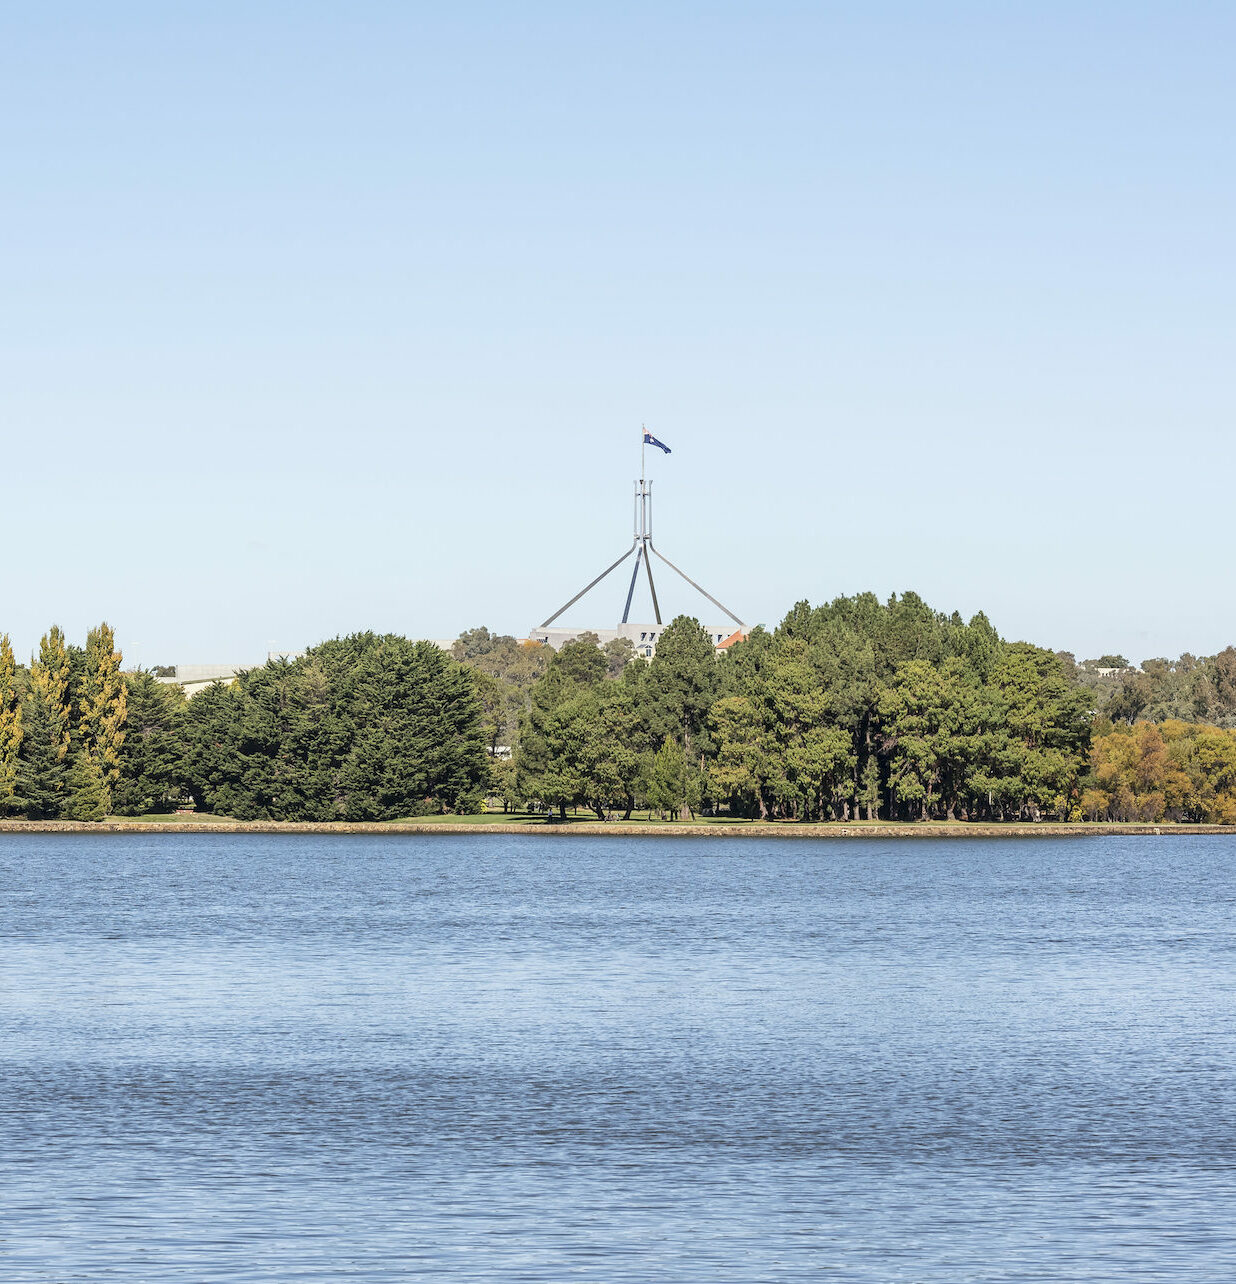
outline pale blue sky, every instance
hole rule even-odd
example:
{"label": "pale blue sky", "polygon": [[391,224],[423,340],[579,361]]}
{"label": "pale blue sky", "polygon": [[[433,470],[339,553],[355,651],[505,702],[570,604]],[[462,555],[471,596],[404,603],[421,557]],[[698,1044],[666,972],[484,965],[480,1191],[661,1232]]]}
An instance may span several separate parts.
{"label": "pale blue sky", "polygon": [[[1003,633],[1086,654],[1210,652],[1236,640],[1233,591],[1233,87],[1236,10],[1229,4],[129,4],[52,3],[7,7],[0,44],[0,416],[4,553],[0,566],[0,626],[26,654],[53,620],[78,638],[102,616],[113,622],[130,661],[245,661],[363,627],[442,637],[474,624],[524,634],[626,546],[641,421],[675,449],[655,462],[659,544],[747,620],[775,623],[795,599],[914,588],[941,610],[986,611]],[[611,626],[626,587],[616,574],[568,618]],[[663,607],[717,614],[665,580]]]}

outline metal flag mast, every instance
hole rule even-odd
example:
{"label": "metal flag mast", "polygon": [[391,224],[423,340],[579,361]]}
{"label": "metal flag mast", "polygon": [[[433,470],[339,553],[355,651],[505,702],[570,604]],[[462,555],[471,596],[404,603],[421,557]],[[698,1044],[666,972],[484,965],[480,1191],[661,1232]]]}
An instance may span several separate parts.
{"label": "metal flag mast", "polygon": [[647,479],[646,460],[647,430],[641,424],[641,477],[635,484],[635,522],[633,543],[618,559],[543,622],[540,628],[547,628],[558,618],[634,553],[635,561],[622,617],[622,623],[627,624],[641,562],[645,569],[657,626],[662,623],[651,563],[651,554],[655,556],[739,626],[745,628],[744,622],[661,553],[652,543],[652,504],[651,481]]}

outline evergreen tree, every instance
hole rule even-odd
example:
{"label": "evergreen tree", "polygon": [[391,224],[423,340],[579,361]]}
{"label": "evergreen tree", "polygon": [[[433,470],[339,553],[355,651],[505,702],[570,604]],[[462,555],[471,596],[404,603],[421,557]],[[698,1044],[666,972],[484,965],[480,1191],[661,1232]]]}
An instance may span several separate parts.
{"label": "evergreen tree", "polygon": [[731,813],[738,815],[757,815],[761,819],[767,819],[769,810],[768,785],[772,775],[770,759],[771,744],[755,697],[733,695],[724,697],[715,704],[712,711],[713,742],[717,751],[710,767],[709,780],[712,795],[729,806]]}
{"label": "evergreen tree", "polygon": [[468,671],[432,644],[368,632],[323,643],[295,661],[278,661],[241,674],[231,688],[211,687],[188,703],[185,721],[187,786],[202,809],[243,819],[376,820],[446,811],[479,810],[489,779],[479,706]]}
{"label": "evergreen tree", "polygon": [[16,783],[19,752],[23,737],[22,710],[14,655],[8,634],[0,634],[0,818],[12,809]]}
{"label": "evergreen tree", "polygon": [[680,615],[664,629],[657,641],[656,651],[646,670],[645,713],[651,745],[661,745],[667,736],[674,738],[697,763],[712,752],[708,728],[710,709],[722,693],[720,668],[711,636],[696,620]]}
{"label": "evergreen tree", "polygon": [[126,720],[125,739],[119,752],[117,777],[112,789],[112,811],[120,816],[173,811],[183,794],[184,759],[188,751],[184,730],[186,700],[178,685],[157,682],[152,673],[139,671],[125,675],[126,695]]}
{"label": "evergreen tree", "polygon": [[878,758],[873,754],[867,758],[860,775],[858,791],[856,797],[856,817],[859,807],[866,811],[865,817],[869,822],[878,816],[881,805],[881,790]]}
{"label": "evergreen tree", "polygon": [[67,768],[62,752],[62,710],[55,707],[46,682],[36,683],[31,681],[23,705],[23,735],[18,759],[12,808],[30,820],[56,819],[61,816],[67,796]]}
{"label": "evergreen tree", "polygon": [[899,801],[913,807],[924,820],[930,815],[937,797],[948,820],[952,820],[979,754],[980,738],[976,684],[964,661],[952,656],[938,667],[917,659],[904,663],[880,705],[890,743],[890,785]]}
{"label": "evergreen tree", "polygon": [[652,810],[677,814],[681,820],[689,820],[701,804],[705,782],[704,774],[692,754],[671,736],[667,736],[659,750],[645,759],[644,772],[644,790],[648,807]]}
{"label": "evergreen tree", "polygon": [[77,692],[79,750],[94,760],[98,769],[90,768],[87,774],[92,779],[97,774],[110,801],[110,789],[119,777],[119,755],[125,736],[127,686],[120,672],[121,654],[116,650],[113,629],[105,622],[88,633],[82,673]]}
{"label": "evergreen tree", "polygon": [[79,821],[101,821],[109,812],[109,794],[99,758],[84,746],[79,746],[73,757],[67,781],[68,797],[64,811],[67,818]]}
{"label": "evergreen tree", "polygon": [[1078,795],[1078,784],[1090,742],[1091,702],[1085,689],[1070,683],[1063,661],[1053,653],[1025,642],[1008,645],[993,670],[991,690],[997,723],[989,737],[989,764],[983,780],[1004,813],[1037,818],[1042,810],[1067,817]]}
{"label": "evergreen tree", "polygon": [[71,670],[72,664],[63,633],[58,626],[54,625],[41,639],[38,659],[31,664],[30,675],[31,686],[38,692],[48,720],[57,761],[64,762],[68,754],[71,736]]}

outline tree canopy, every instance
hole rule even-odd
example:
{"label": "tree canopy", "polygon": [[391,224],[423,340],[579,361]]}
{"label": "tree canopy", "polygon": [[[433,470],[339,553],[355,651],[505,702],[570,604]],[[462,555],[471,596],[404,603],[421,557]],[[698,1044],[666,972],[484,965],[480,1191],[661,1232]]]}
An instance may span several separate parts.
{"label": "tree canopy", "polygon": [[498,806],[587,809],[599,817],[636,813],[686,818],[701,812],[774,820],[1170,820],[1236,823],[1236,646],[1209,657],[1146,660],[1137,668],[1115,653],[1090,662],[1001,636],[984,615],[944,614],[909,592],[881,601],[867,592],[816,606],[799,601],[773,630],[758,628],[723,652],[696,620],[680,616],[663,629],[651,660],[586,633],[556,650],[478,628],[464,632],[450,651],[395,635],[361,633],[326,641],[295,659],[274,660],[186,700],[178,686],[147,671],[124,671],[112,629],[101,623],[76,647],[53,625],[26,666],[0,633],[0,816],[83,819],[167,812],[184,805],[240,819],[371,821]]}

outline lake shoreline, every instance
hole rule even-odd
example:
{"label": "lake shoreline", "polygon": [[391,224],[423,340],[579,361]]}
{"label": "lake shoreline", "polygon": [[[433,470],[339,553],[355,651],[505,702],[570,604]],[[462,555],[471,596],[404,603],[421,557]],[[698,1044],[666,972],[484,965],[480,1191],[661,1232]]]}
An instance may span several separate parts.
{"label": "lake shoreline", "polygon": [[1074,838],[1115,836],[1236,835],[1236,827],[1210,824],[1102,822],[1020,822],[826,823],[776,822],[716,823],[672,822],[498,822],[457,820],[448,821],[344,822],[300,822],[204,820],[167,821],[113,820],[98,822],[1,820],[0,833],[135,834],[139,833],[377,835],[529,835],[549,837],[631,837],[841,839]]}

